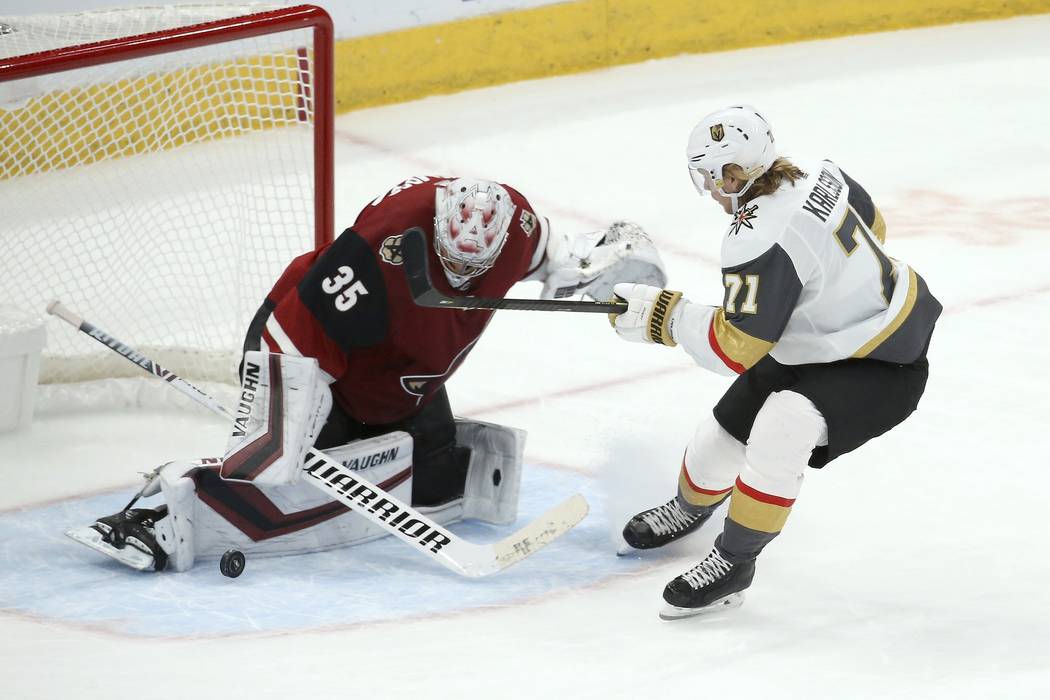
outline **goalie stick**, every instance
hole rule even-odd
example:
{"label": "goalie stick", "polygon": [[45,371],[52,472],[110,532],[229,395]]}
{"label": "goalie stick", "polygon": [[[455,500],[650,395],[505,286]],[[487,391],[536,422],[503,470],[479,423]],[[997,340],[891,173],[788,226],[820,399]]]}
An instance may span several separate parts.
{"label": "goalie stick", "polygon": [[603,302],[591,301],[497,298],[488,298],[472,296],[454,297],[446,296],[433,287],[429,271],[425,235],[420,227],[413,227],[402,233],[401,250],[404,268],[412,297],[417,305],[429,307],[468,309],[524,310],[605,313],[624,313],[628,306],[626,302],[618,301]]}
{"label": "goalie stick", "polygon": [[[475,578],[496,573],[530,556],[577,525],[588,512],[588,504],[581,494],[577,494],[557,505],[521,529],[492,544],[477,544],[461,539],[414,509],[317,450],[310,449],[304,462],[304,474],[308,477],[307,482],[341,502],[349,508],[457,574]],[[151,374],[165,381],[174,388],[211,411],[232,421],[234,417],[229,410],[213,397],[78,316],[57,300],[47,306],[48,313],[55,315]]]}

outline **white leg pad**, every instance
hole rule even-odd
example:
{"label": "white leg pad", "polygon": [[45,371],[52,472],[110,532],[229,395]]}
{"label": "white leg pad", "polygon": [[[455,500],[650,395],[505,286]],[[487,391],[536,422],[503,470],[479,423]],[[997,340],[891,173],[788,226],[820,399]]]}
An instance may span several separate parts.
{"label": "white leg pad", "polygon": [[479,421],[457,419],[457,444],[472,449],[462,504],[462,518],[479,520],[502,525],[513,523],[517,517],[523,455],[526,436],[525,430]]}
{"label": "white leg pad", "polygon": [[[203,561],[218,558],[226,549],[235,548],[250,557],[280,556],[328,550],[367,542],[387,535],[388,531],[376,525],[366,518],[351,511],[279,534],[269,534],[255,540],[236,526],[221,513],[198,497],[196,504],[196,558]],[[326,454],[395,497],[407,503],[411,497],[411,480],[412,437],[405,432],[394,432],[364,440],[360,440],[326,450]],[[251,485],[258,493],[254,500],[266,502],[280,514],[292,515],[332,503],[332,497],[304,481],[296,484],[275,486]],[[279,523],[271,522],[271,526],[282,529]]]}
{"label": "white leg pad", "polygon": [[792,499],[798,497],[812,450],[819,445],[826,445],[828,438],[827,426],[823,416],[807,397],[789,390],[771,393],[757,415],[746,448],[746,464],[741,470],[740,478],[746,484],[765,493]]}

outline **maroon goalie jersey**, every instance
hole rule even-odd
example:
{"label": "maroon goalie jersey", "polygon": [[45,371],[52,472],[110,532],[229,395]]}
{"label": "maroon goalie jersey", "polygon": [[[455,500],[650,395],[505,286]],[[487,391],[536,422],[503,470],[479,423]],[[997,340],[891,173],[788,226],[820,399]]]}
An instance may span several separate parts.
{"label": "maroon goalie jersey", "polygon": [[427,308],[414,304],[402,266],[399,243],[403,231],[418,226],[426,233],[433,286],[446,295],[505,296],[510,287],[530,274],[543,262],[542,226],[546,226],[521,194],[504,184],[515,206],[506,242],[494,266],[463,291],[454,290],[447,281],[433,246],[436,185],[453,178],[423,176],[410,178],[366,206],[353,225],[330,244],[293,260],[267,297],[266,306],[272,310],[261,336],[269,351],[317,358],[322,369],[336,380],[332,387],[334,399],[352,418],[367,424],[391,424],[414,414],[442,386],[469,353],[491,318],[492,311]]}

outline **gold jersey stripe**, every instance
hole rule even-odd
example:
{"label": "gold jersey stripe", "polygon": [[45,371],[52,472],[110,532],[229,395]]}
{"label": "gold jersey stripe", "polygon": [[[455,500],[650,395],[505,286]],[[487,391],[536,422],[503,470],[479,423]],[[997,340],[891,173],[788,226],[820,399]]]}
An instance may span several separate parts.
{"label": "gold jersey stripe", "polygon": [[904,304],[892,322],[853,354],[854,358],[865,358],[897,330],[907,318],[913,309],[917,297],[918,287],[917,274],[909,268],[908,292]]}
{"label": "gold jersey stripe", "polygon": [[730,500],[728,518],[738,524],[753,530],[769,533],[778,533],[782,530],[791,511],[791,507],[762,502],[750,496],[735,485]]}
{"label": "gold jersey stripe", "polygon": [[726,357],[748,369],[754,365],[771,350],[774,344],[752,336],[732,325],[725,317],[724,309],[716,309],[712,322],[712,332],[719,349]]}
{"label": "gold jersey stripe", "polygon": [[728,495],[732,487],[727,488],[720,491],[712,491],[700,489],[689,480],[684,464],[680,473],[679,486],[679,494],[691,505],[701,507],[707,507],[721,503]]}
{"label": "gold jersey stripe", "polygon": [[876,236],[880,243],[885,244],[886,236],[886,223],[879,209],[876,206],[875,211],[875,216],[873,224],[869,227],[872,233]]}

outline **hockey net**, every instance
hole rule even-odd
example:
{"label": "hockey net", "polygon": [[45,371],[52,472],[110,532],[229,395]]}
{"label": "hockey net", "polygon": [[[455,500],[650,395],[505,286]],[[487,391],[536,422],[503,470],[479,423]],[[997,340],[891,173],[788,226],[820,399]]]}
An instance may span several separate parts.
{"label": "hockey net", "polygon": [[41,383],[65,383],[132,375],[137,368],[46,315],[46,304],[56,298],[181,376],[204,381],[234,381],[245,329],[285,265],[294,257],[332,239],[331,22],[319,7],[226,4],[149,7],[48,16],[0,17],[0,239],[5,263],[0,278],[0,305],[13,306],[46,322],[47,343],[41,362]]}

